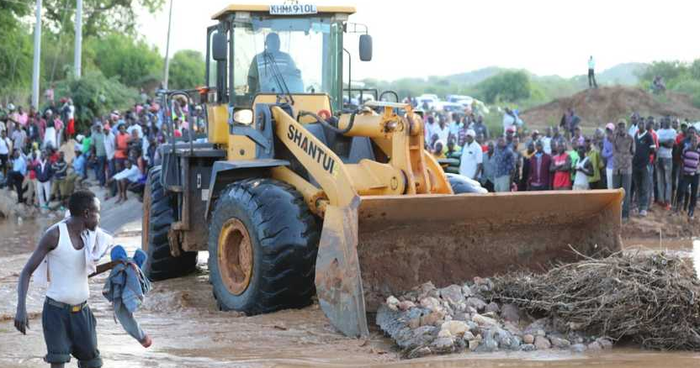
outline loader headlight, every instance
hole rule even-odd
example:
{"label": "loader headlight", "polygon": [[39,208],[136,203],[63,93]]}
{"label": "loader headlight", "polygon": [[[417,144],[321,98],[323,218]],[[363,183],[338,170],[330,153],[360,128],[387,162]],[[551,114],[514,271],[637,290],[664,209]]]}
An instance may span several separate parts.
{"label": "loader headlight", "polygon": [[243,125],[248,125],[252,124],[253,120],[253,111],[249,109],[242,109],[234,112],[233,119],[234,123],[240,124]]}

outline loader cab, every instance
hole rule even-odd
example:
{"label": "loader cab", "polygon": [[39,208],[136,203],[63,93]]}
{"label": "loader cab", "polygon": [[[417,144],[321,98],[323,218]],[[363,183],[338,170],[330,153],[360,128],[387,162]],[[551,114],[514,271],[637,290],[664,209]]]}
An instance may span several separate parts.
{"label": "loader cab", "polygon": [[[342,108],[343,37],[349,15],[354,13],[354,7],[317,6],[305,4],[285,5],[230,5],[212,17],[219,22],[208,29],[206,77],[206,83],[210,90],[207,102],[229,106],[231,111],[251,108],[258,94],[328,95],[332,109],[338,111]],[[362,56],[371,55],[371,44],[365,37],[362,41]]]}

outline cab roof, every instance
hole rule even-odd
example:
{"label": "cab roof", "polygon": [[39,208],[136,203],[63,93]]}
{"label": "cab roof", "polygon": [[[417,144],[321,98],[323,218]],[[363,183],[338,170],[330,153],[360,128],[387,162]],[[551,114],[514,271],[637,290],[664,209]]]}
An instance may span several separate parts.
{"label": "cab roof", "polygon": [[[230,13],[239,12],[262,12],[269,13],[270,7],[269,5],[255,4],[231,4],[226,7],[212,16],[212,20],[217,20]],[[317,13],[334,13],[355,14],[355,7],[349,6],[317,6]]]}

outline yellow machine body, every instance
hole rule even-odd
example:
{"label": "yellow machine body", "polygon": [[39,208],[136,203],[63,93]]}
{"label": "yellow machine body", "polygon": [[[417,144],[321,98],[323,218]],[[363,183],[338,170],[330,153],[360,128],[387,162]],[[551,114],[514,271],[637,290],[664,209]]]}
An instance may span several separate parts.
{"label": "yellow machine body", "polygon": [[[407,104],[381,102],[368,104],[351,114],[340,114],[331,107],[340,105],[337,96],[322,94],[257,94],[252,101],[253,122],[246,126],[237,125],[229,115],[228,101],[208,107],[209,141],[224,151],[231,166],[250,167],[259,164],[255,175],[263,174],[293,186],[303,197],[306,204],[323,225],[315,265],[315,284],[320,306],[333,325],[348,336],[368,335],[366,312],[374,310],[384,298],[429,281],[439,287],[463,282],[476,275],[485,276],[517,269],[544,270],[553,263],[575,260],[578,256],[572,248],[585,255],[608,254],[620,250],[621,203],[624,195],[622,190],[600,190],[581,192],[543,192],[483,194],[455,194],[449,179],[434,157],[424,149],[424,126],[420,115]],[[327,145],[310,131],[309,127],[323,115],[324,123],[336,118],[332,129],[337,136],[369,138],[374,159],[342,160],[336,146]],[[222,22],[235,17],[269,16],[269,6],[233,4],[212,17]],[[260,131],[269,119],[276,156],[258,160],[256,152],[262,145],[252,137],[259,132],[242,133],[248,126]],[[337,13],[345,19],[355,8],[318,6],[318,13]],[[231,182],[218,183],[212,178],[211,188],[224,187]],[[256,116],[259,107],[266,107],[266,116]],[[208,191],[210,205],[214,200],[213,191]],[[248,108],[252,106],[235,106],[231,109]],[[276,157],[283,150],[286,157]],[[272,161],[290,164],[268,164]]]}
{"label": "yellow machine body", "polygon": [[[271,110],[275,125],[275,138],[289,150],[317,184],[313,184],[287,167],[277,167],[271,170],[271,176],[295,187],[303,195],[308,207],[324,221],[316,264],[316,288],[320,305],[333,324],[347,336],[367,335],[366,312],[375,310],[384,298],[429,281],[441,286],[463,282],[477,275],[486,276],[517,269],[544,270],[553,263],[577,260],[578,255],[571,248],[585,255],[608,254],[620,250],[620,211],[623,194],[621,190],[577,192],[542,192],[487,194],[454,194],[447,177],[433,156],[423,149],[423,121],[408,104],[378,103],[352,117],[348,113],[339,117],[337,129],[346,130],[352,118],[352,127],[343,135],[353,137],[369,137],[384,160],[361,160],[357,163],[346,163],[305,128],[304,120],[291,116],[278,106],[272,106]],[[293,116],[305,111],[315,112],[328,108],[327,97],[294,95]],[[261,96],[255,103],[267,103],[269,99]]]}

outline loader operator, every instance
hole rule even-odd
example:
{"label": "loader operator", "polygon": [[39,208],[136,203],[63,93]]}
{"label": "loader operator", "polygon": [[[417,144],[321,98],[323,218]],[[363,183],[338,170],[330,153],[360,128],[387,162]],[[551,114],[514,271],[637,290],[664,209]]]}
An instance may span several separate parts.
{"label": "loader operator", "polygon": [[268,93],[272,92],[283,93],[303,93],[304,87],[300,71],[296,66],[294,61],[288,53],[280,51],[280,38],[278,34],[273,32],[267,35],[265,41],[265,50],[254,57],[249,68],[248,79],[249,92],[252,96],[256,93]]}

